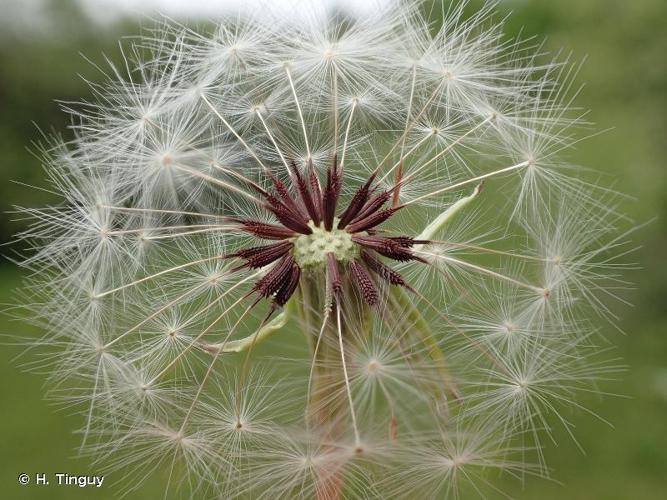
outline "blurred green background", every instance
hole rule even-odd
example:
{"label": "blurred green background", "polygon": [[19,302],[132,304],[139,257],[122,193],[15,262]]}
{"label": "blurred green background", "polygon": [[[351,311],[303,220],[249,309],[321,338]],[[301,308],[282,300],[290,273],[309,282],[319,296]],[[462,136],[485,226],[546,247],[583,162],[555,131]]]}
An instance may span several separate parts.
{"label": "blurred green background", "polygon": [[[623,209],[638,221],[656,220],[631,237],[643,246],[633,257],[642,267],[628,277],[639,286],[630,299],[636,305],[623,311],[622,335],[610,327],[607,333],[630,368],[621,381],[601,388],[626,397],[593,398],[586,402],[613,424],[613,429],[586,414],[571,415],[584,455],[560,428],[555,431],[557,445],[550,446],[546,455],[558,482],[530,479],[523,485],[511,482],[504,488],[513,499],[667,499],[667,238],[667,15],[666,0],[505,0],[499,10],[513,12],[506,31],[547,37],[546,48],[571,50],[576,61],[588,56],[577,80],[586,84],[576,103],[592,110],[589,117],[604,133],[581,143],[575,156],[580,163],[601,170],[618,189],[633,196]],[[27,149],[41,137],[38,126],[47,133],[52,129],[67,136],[67,119],[53,99],[76,100],[91,95],[79,74],[93,81],[102,77],[78,52],[101,64],[104,53],[118,60],[117,40],[120,36],[139,33],[138,21],[123,18],[101,27],[88,19],[73,0],[53,0],[40,3],[38,20],[25,19],[21,0],[0,0],[0,212],[0,242],[9,243],[11,235],[23,227],[7,213],[14,204],[33,206],[51,202],[50,194],[23,185],[45,186],[39,162]],[[24,373],[15,357],[22,351],[7,336],[0,349],[0,498],[25,499],[114,498],[113,476],[99,489],[64,487],[18,486],[18,473],[55,472],[94,473],[87,461],[76,458],[78,418],[54,407],[44,400],[40,375]],[[0,259],[0,303],[9,304],[22,275],[8,260]],[[11,336],[29,333],[22,324],[0,316],[0,334]],[[163,498],[161,486],[156,479],[140,493],[128,494],[127,499]],[[1,247],[3,255],[12,256],[12,245]]]}

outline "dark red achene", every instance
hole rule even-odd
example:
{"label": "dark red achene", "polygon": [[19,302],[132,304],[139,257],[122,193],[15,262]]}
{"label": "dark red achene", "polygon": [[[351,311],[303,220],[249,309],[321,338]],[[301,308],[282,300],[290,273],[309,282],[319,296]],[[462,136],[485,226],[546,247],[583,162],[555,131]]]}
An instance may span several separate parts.
{"label": "dark red achene", "polygon": [[[266,274],[256,282],[251,292],[259,294],[259,298],[272,298],[273,309],[285,305],[298,285],[302,271],[292,254],[295,238],[313,233],[311,226],[323,227],[327,231],[333,231],[342,184],[342,176],[335,154],[332,163],[327,170],[326,185],[323,191],[311,161],[307,161],[307,174],[300,172],[295,163],[291,161],[291,176],[297,194],[292,195],[286,185],[275,176],[269,175],[274,191],[267,191],[253,184],[264,200],[263,207],[275,216],[281,224],[273,224],[258,220],[236,217],[231,219],[239,225],[240,229],[259,238],[279,241],[266,245],[247,247],[226,256],[239,258],[245,261],[234,270],[249,268],[255,269],[275,264]],[[347,275],[368,306],[375,306],[379,300],[379,292],[373,276],[390,284],[410,288],[402,276],[382,261],[381,256],[400,262],[415,260],[423,262],[411,249],[414,244],[427,243],[408,236],[391,237],[377,235],[376,228],[390,218],[404,206],[400,205],[389,208],[382,208],[397,190],[398,186],[378,192],[378,184],[374,185],[377,172],[373,172],[365,183],[359,187],[352,197],[347,207],[338,217],[337,230],[344,230],[351,234],[351,240],[360,247],[358,257],[344,263],[338,261],[333,253],[328,253],[324,263],[330,296],[339,301],[343,289],[340,265],[347,266]]]}

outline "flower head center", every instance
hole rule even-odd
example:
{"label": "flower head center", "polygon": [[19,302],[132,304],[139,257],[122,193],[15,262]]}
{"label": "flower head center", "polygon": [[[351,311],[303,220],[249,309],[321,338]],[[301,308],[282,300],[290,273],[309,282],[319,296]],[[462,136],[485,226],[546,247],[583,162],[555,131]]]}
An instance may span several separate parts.
{"label": "flower head center", "polygon": [[359,253],[358,247],[352,240],[352,234],[344,230],[337,229],[336,226],[338,221],[336,220],[332,229],[328,232],[323,226],[316,226],[311,220],[308,224],[312,230],[312,234],[302,235],[295,238],[293,254],[295,260],[300,267],[304,267],[325,266],[327,261],[327,254],[332,253],[338,262],[345,262],[350,261],[357,257]]}

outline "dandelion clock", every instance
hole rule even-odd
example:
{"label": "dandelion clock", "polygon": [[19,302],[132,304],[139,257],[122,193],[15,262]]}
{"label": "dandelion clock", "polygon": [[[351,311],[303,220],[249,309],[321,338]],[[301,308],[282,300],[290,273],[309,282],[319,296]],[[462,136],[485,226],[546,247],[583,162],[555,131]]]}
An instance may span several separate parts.
{"label": "dandelion clock", "polygon": [[476,11],[463,4],[438,4],[431,15],[420,3],[391,4],[357,17],[327,12],[318,5],[299,3],[292,15],[273,11],[229,17],[198,31],[170,21],[121,46],[125,64],[106,68],[107,82],[93,86],[94,100],[64,105],[72,120],[73,140],[53,140],[43,146],[45,169],[60,204],[22,210],[33,224],[21,237],[30,248],[22,264],[29,272],[24,302],[44,334],[29,353],[48,373],[51,392],[81,414],[81,451],[122,485],[117,494],[141,488],[143,478],[158,477],[166,498],[338,499],[349,498],[498,498],[501,475],[531,481],[549,474],[544,446],[555,428],[564,428],[577,446],[568,409],[586,410],[577,398],[617,368],[598,346],[600,325],[616,319],[615,292],[624,285],[619,276],[624,217],[616,211],[615,195],[577,163],[572,147],[588,133],[583,111],[574,107],[576,67],[547,55],[537,43],[507,38],[490,2]]}

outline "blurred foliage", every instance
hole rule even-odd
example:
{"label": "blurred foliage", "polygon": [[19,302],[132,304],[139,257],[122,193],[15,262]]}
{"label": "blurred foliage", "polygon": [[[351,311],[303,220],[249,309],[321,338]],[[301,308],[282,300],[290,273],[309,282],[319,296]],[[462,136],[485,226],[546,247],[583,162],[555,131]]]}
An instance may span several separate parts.
{"label": "blurred foliage", "polygon": [[23,224],[12,224],[10,216],[4,216],[14,205],[35,206],[53,201],[53,196],[40,190],[27,188],[21,184],[47,188],[38,153],[37,143],[44,143],[45,136],[59,135],[66,139],[72,138],[68,130],[69,117],[59,109],[58,101],[79,101],[91,96],[85,78],[95,82],[101,80],[103,75],[86,58],[104,67],[103,53],[112,61],[120,62],[118,40],[121,34],[137,33],[138,29],[135,23],[127,22],[101,27],[92,23],[72,0],[52,0],[44,3],[41,14],[47,21],[37,24],[31,32],[22,20],[15,16],[0,17],[0,156],[0,211],[4,215],[0,219],[0,243],[6,243],[13,234],[22,228]]}
{"label": "blurred foliage", "polygon": [[[511,481],[507,488],[515,498],[588,500],[663,499],[667,485],[667,435],[664,431],[667,420],[667,268],[663,263],[667,252],[667,117],[667,66],[664,59],[667,53],[666,0],[507,0],[501,3],[501,13],[514,11],[507,23],[507,34],[547,36],[545,46],[549,51],[571,50],[574,62],[587,57],[576,81],[586,83],[576,103],[592,110],[588,117],[605,131],[579,144],[572,158],[603,173],[605,182],[632,196],[622,208],[640,223],[656,219],[631,237],[642,247],[631,257],[641,268],[628,279],[639,284],[631,299],[635,307],[622,312],[626,319],[619,325],[628,335],[622,336],[609,327],[608,335],[630,368],[622,381],[600,389],[629,397],[590,398],[589,405],[615,425],[615,429],[586,414],[570,415],[585,456],[561,428],[554,431],[555,444],[546,452],[558,483],[527,478],[524,488]],[[117,40],[121,34],[137,34],[138,24],[128,20],[101,28],[79,11],[74,0],[53,0],[44,3],[40,17],[31,23],[12,13],[23,0],[0,0],[3,15],[0,19],[0,212],[10,210],[12,205],[34,206],[54,201],[52,194],[22,185],[46,186],[39,160],[25,148],[44,139],[35,123],[49,134],[52,129],[68,138],[68,118],[53,100],[76,101],[91,96],[81,76],[97,82],[103,74],[76,52],[81,51],[95,63],[104,64],[103,52],[118,62]],[[56,412],[43,400],[40,377],[22,374],[12,359],[21,349],[7,345],[0,352],[0,376],[3,380],[0,437],[5,452],[0,459],[2,495],[7,498],[114,498],[112,484],[98,490],[57,487],[18,487],[15,477],[21,472],[95,473],[84,459],[72,459],[78,438],[69,431],[77,427],[77,417]],[[20,274],[9,265],[0,266],[0,301],[7,302]],[[4,214],[0,218],[0,242],[6,242],[22,225]],[[161,498],[160,484],[156,481],[151,489],[126,498]],[[26,333],[20,324],[1,321],[0,334]],[[471,11],[481,3],[473,0],[468,7]]]}

